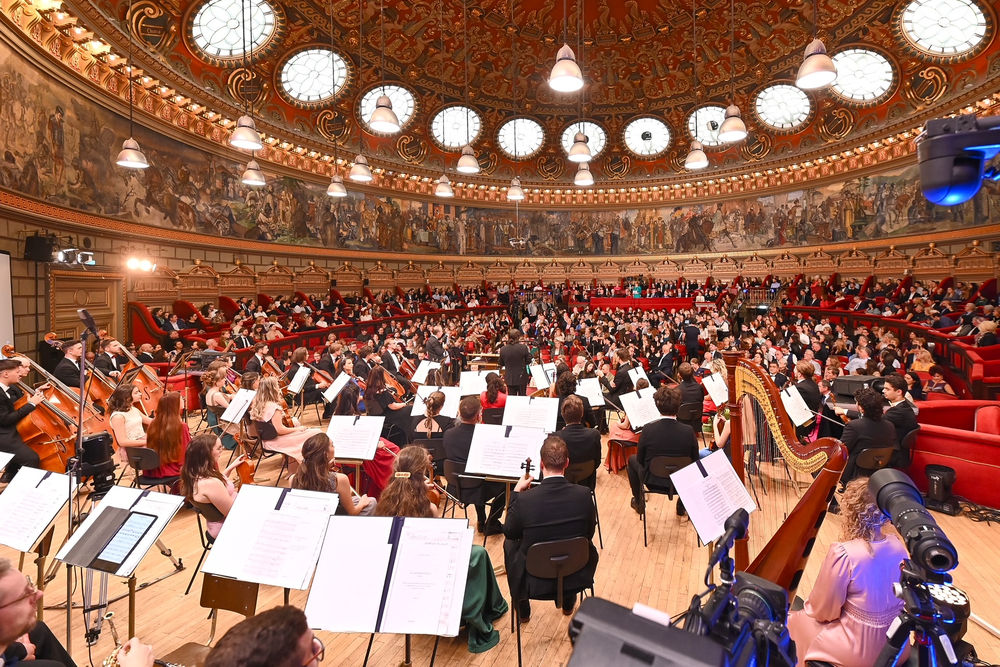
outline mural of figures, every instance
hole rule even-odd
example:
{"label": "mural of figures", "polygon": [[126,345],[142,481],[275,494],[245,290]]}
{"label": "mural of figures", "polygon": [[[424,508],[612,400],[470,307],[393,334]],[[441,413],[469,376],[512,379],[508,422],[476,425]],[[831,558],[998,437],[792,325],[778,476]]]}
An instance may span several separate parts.
{"label": "mural of figures", "polygon": [[0,186],[43,200],[87,212],[163,227],[229,237],[350,249],[481,255],[600,255],[714,252],[880,238],[984,224],[1000,217],[1000,185],[989,182],[971,202],[951,208],[932,206],[921,196],[916,166],[809,189],[727,202],[611,211],[523,211],[517,217],[512,210],[473,208],[353,192],[346,199],[327,198],[323,185],[272,176],[265,188],[244,187],[239,180],[242,166],[138,127],[137,137],[152,166],[144,171],[123,170],[113,164],[128,121],[56,84],[0,43]]}

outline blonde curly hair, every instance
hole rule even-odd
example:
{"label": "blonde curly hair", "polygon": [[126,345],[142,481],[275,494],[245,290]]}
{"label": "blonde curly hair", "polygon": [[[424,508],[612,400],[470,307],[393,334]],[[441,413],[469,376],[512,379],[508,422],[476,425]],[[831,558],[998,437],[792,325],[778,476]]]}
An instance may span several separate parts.
{"label": "blonde curly hair", "polygon": [[[886,517],[878,507],[874,498],[869,490],[867,477],[861,477],[850,481],[847,485],[841,501],[841,514],[843,518],[842,535],[843,540],[863,539],[867,544],[872,541],[886,521]],[[869,543],[868,550],[872,551]]]}

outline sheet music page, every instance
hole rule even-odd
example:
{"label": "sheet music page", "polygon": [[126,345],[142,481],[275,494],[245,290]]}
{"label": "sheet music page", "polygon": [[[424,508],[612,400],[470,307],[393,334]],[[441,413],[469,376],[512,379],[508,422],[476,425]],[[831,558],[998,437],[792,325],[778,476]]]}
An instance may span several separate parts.
{"label": "sheet music page", "polygon": [[242,419],[249,407],[251,402],[256,394],[254,390],[241,388],[237,392],[230,400],[229,405],[220,418],[221,421],[233,423],[238,423]]}
{"label": "sheet music page", "polygon": [[490,371],[486,370],[480,371],[462,371],[460,375],[460,391],[462,396],[473,395],[479,395],[486,390],[486,375],[491,372],[497,372],[499,375],[499,371],[495,370]]}
{"label": "sheet music page", "polygon": [[534,398],[523,396],[507,396],[501,424],[506,425],[537,428],[542,429],[547,433],[555,432],[559,408],[559,399],[546,397]]}
{"label": "sheet music page", "polygon": [[426,383],[428,373],[431,370],[437,369],[441,367],[440,363],[427,360],[421,360],[410,381],[415,384],[422,384]]}
{"label": "sheet music page", "polygon": [[426,414],[426,408],[424,401],[430,394],[440,390],[445,396],[445,401],[440,413],[441,415],[453,418],[457,418],[459,404],[462,397],[460,388],[456,387],[441,387],[430,385],[421,385],[416,388],[417,397],[413,402],[411,416],[422,416]]}
{"label": "sheet music page", "polygon": [[653,400],[654,391],[651,387],[639,391],[622,394],[619,398],[633,429],[640,428],[646,424],[662,417]]}
{"label": "sheet music page", "polygon": [[635,387],[639,379],[644,379],[649,383],[649,379],[645,372],[645,368],[640,364],[627,371],[627,375],[632,381],[634,387]]}
{"label": "sheet music page", "polygon": [[294,375],[287,388],[288,393],[297,394],[301,392],[306,381],[312,373],[312,369],[307,366],[300,366]]}
{"label": "sheet music page", "polygon": [[333,442],[336,456],[344,459],[365,460],[373,460],[385,420],[385,415],[373,416],[364,416],[336,415],[331,417],[327,430],[327,434]]}
{"label": "sheet music page", "polygon": [[510,478],[514,479],[522,477],[524,473],[522,466],[526,458],[531,458],[534,471],[538,470],[540,449],[545,437],[544,429],[514,426],[476,424],[466,466],[466,473]]}
{"label": "sheet music page", "polygon": [[6,452],[0,452],[0,471],[4,470],[9,462],[13,459],[13,454]]}
{"label": "sheet music page", "polygon": [[585,378],[577,381],[576,393],[586,397],[592,407],[597,407],[605,405],[605,401],[602,388],[598,378]]}
{"label": "sheet music page", "polygon": [[780,394],[783,405],[790,419],[796,427],[801,426],[809,422],[814,416],[807,406],[798,390],[793,386],[789,386],[782,390]]}
{"label": "sheet music page", "polygon": [[386,633],[409,634],[426,634],[452,637],[458,635],[471,552],[473,532],[465,519],[406,518],[401,531],[381,625],[378,631]]}
{"label": "sheet music page", "polygon": [[156,492],[147,492],[139,489],[114,486],[64,545],[55,557],[62,561],[68,553],[87,532],[106,508],[113,507],[156,515],[156,520],[130,554],[114,574],[120,577],[129,577],[134,571],[184,502],[183,497]]}
{"label": "sheet music page", "polygon": [[[368,633],[375,630],[392,547],[389,540],[393,517],[366,517],[330,516],[305,611],[310,628],[336,632]],[[330,595],[335,589],[338,594]]]}
{"label": "sheet music page", "polygon": [[728,402],[728,388],[726,378],[720,373],[715,373],[702,378],[702,383],[715,405],[721,408]]}
{"label": "sheet music page", "polygon": [[70,485],[70,476],[22,466],[0,497],[0,544],[24,552],[30,551],[69,499],[71,487],[75,492],[76,484]]}
{"label": "sheet music page", "polygon": [[682,500],[701,540],[707,544],[721,537],[725,531],[725,520],[741,506],[751,513],[756,510],[756,505],[722,450],[719,450],[699,460],[707,475],[703,475],[696,462],[671,475],[671,480]]}
{"label": "sheet music page", "polygon": [[322,397],[325,402],[330,403],[334,402],[341,391],[352,378],[352,376],[342,372],[334,379],[334,382],[322,393]]}
{"label": "sheet music page", "polygon": [[[241,488],[217,538],[202,567],[202,571],[244,581],[289,588],[306,589],[311,579],[324,538],[328,517],[336,510],[335,494],[319,494],[315,492],[292,492],[280,488],[246,485]],[[334,496],[324,502],[317,496]],[[284,494],[280,511],[275,507]]]}
{"label": "sheet music page", "polygon": [[534,386],[538,389],[544,389],[549,387],[555,380],[556,368],[554,363],[545,363],[541,364],[530,364],[529,371],[534,382]]}

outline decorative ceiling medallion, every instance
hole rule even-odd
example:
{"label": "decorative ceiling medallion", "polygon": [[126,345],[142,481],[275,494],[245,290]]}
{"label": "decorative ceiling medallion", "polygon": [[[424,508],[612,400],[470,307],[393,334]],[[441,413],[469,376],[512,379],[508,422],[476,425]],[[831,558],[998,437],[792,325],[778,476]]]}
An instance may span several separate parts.
{"label": "decorative ceiling medallion", "polygon": [[135,36],[156,52],[163,53],[173,48],[178,37],[178,25],[171,15],[164,11],[162,7],[148,0],[142,0],[134,3],[129,23]]}
{"label": "decorative ceiling medallion", "polygon": [[489,176],[494,174],[499,164],[499,155],[494,151],[479,151],[477,155],[480,165],[480,174],[484,176]]}
{"label": "decorative ceiling medallion", "polygon": [[836,108],[823,113],[820,117],[817,128],[820,135],[827,141],[834,141],[842,139],[848,135],[854,127],[855,123],[854,115],[846,109],[842,108]]}
{"label": "decorative ceiling medallion", "polygon": [[740,152],[744,160],[749,161],[758,161],[764,159],[771,151],[773,146],[771,136],[767,133],[757,132],[750,135],[740,148]]}
{"label": "decorative ceiling medallion", "polygon": [[410,134],[403,134],[396,140],[396,150],[398,155],[406,162],[412,164],[421,164],[427,155],[428,149],[427,143],[423,140]]}
{"label": "decorative ceiling medallion", "polygon": [[327,139],[333,141],[340,141],[348,136],[353,125],[347,117],[338,111],[329,109],[324,109],[316,116],[316,129]]}
{"label": "decorative ceiling medallion", "polygon": [[903,91],[904,96],[916,106],[928,105],[940,99],[946,91],[948,86],[948,77],[946,72],[938,66],[929,66],[913,74],[913,75],[904,82]]}
{"label": "decorative ceiling medallion", "polygon": [[262,104],[266,101],[268,87],[264,78],[257,72],[240,67],[232,71],[227,81],[227,88],[231,97],[241,105],[245,102],[254,107]]}
{"label": "decorative ceiling medallion", "polygon": [[553,181],[561,177],[565,171],[566,165],[566,160],[560,156],[544,155],[538,158],[536,162],[536,170],[541,178],[548,181]]}
{"label": "decorative ceiling medallion", "polygon": [[621,153],[613,153],[608,156],[603,167],[603,171],[609,178],[617,180],[624,178],[631,170],[631,159],[628,155]]}

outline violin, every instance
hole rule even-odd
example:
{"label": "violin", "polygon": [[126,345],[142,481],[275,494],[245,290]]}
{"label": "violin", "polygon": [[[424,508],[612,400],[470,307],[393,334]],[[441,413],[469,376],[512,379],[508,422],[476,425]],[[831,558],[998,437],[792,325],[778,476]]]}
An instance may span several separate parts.
{"label": "violin", "polygon": [[239,437],[235,437],[240,454],[245,459],[237,465],[235,469],[239,479],[240,487],[247,485],[251,485],[255,483],[254,476],[254,467],[249,461],[249,454],[246,449],[243,439]]}

